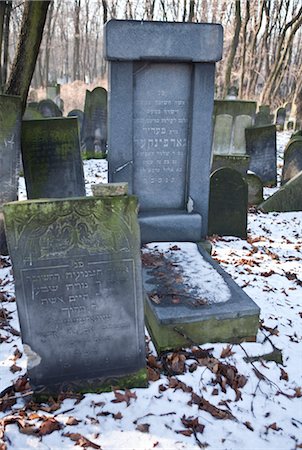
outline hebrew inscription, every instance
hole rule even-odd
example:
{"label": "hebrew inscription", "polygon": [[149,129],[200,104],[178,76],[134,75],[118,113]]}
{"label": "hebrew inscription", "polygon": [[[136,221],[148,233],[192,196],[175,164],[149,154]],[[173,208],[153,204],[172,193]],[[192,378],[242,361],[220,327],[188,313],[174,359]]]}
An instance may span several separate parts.
{"label": "hebrew inscription", "polygon": [[[181,65],[153,63],[137,63],[134,79],[134,155],[135,162],[134,171],[134,192],[140,196],[140,205],[142,209],[163,208],[184,208],[186,187],[189,129],[189,119],[191,67],[185,64]],[[163,190],[169,191],[169,195],[162,196]]]}

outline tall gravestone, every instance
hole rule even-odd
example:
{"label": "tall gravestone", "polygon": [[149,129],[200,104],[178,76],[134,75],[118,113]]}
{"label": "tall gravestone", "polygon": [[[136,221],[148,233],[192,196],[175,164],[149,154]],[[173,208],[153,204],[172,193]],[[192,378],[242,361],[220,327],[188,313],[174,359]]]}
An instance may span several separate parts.
{"label": "tall gravestone", "polygon": [[290,140],[285,149],[284,154],[284,159],[282,172],[281,183],[282,185],[286,183],[295,176],[302,171],[302,136],[293,136]]}
{"label": "tall gravestone", "polygon": [[84,112],[78,109],[73,109],[68,113],[67,117],[76,117],[78,121],[79,129],[80,142],[82,142],[83,123],[84,119]]}
{"label": "tall gravestone", "polygon": [[209,216],[209,235],[216,234],[223,236],[228,235],[246,238],[247,234],[247,216],[248,194],[248,187],[246,182],[238,171],[225,167],[217,170],[211,174],[210,185]]}
{"label": "tall gravestone", "polygon": [[250,157],[249,169],[260,177],[264,185],[269,186],[275,186],[277,182],[277,155],[276,132],[276,125],[269,125],[265,126],[262,126],[245,129],[247,153]]}
{"label": "tall gravestone", "polygon": [[283,107],[281,107],[277,109],[275,115],[275,123],[278,131],[283,131],[284,129],[285,122],[286,118],[286,109]]}
{"label": "tall gravestone", "polygon": [[255,120],[255,127],[262,126],[264,126],[272,124],[274,118],[272,114],[270,114],[270,109],[268,105],[260,105],[259,108],[258,112],[256,113]]}
{"label": "tall gravestone", "polygon": [[86,90],[83,125],[82,129],[84,150],[87,156],[89,157],[104,153],[107,149],[107,90],[101,87],[97,87],[92,91]]}
{"label": "tall gravestone", "polygon": [[82,160],[80,152],[80,148],[77,119],[75,118],[54,118],[50,119],[30,120],[23,121],[22,130],[22,153],[24,173],[27,193],[27,198],[31,199],[38,198],[57,198],[85,196],[85,185]]}
{"label": "tall gravestone", "polygon": [[[195,243],[205,238],[207,232],[214,82],[215,61],[221,59],[222,45],[222,29],[220,25],[183,23],[131,21],[111,21],[106,24],[105,56],[109,62],[110,83],[109,88],[109,125],[108,148],[109,182],[129,182],[129,191],[138,195],[140,207],[139,218],[143,243],[173,241],[193,241],[192,246],[197,248]],[[228,288],[229,295],[216,305],[206,300],[194,305],[194,294],[192,288],[181,285],[179,291],[187,294],[173,303],[171,297],[158,302],[152,301],[160,290],[166,295],[162,279],[157,278],[152,265],[143,267],[144,287],[147,293],[145,300],[146,322],[156,348],[160,351],[189,345],[193,342],[199,343],[224,340],[254,339],[258,324],[259,309],[203,249],[198,246],[198,256],[205,271],[210,268],[213,279],[222,277]],[[164,269],[171,289],[175,275],[168,264]],[[151,261],[157,256],[151,253]]]}
{"label": "tall gravestone", "polygon": [[47,396],[64,391],[94,392],[112,386],[128,387],[144,386],[146,382],[144,329],[139,227],[137,221],[137,199],[132,196],[24,201],[5,204],[5,222],[10,253],[12,259],[16,290],[16,297],[22,337],[25,352],[28,356],[28,372],[33,389],[39,394]]}
{"label": "tall gravestone", "polygon": [[0,254],[7,254],[7,249],[4,229],[2,208],[4,203],[16,200],[18,195],[18,179],[20,163],[20,156],[21,152],[20,147],[21,119],[21,102],[19,97],[3,95],[0,95]]}
{"label": "tall gravestone", "polygon": [[140,210],[139,217],[143,242],[176,239],[198,241],[206,236],[207,230],[209,179],[211,148],[211,139],[215,62],[221,58],[222,28],[218,25],[128,21],[110,21],[106,26],[106,44],[105,57],[110,63],[109,122],[108,153],[109,181],[115,182],[124,181],[129,182],[129,190],[139,196]]}

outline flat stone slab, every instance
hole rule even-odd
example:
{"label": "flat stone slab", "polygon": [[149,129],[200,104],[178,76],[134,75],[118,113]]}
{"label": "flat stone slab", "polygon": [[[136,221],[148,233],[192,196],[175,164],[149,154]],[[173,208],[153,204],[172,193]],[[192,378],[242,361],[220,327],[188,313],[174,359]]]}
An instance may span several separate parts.
{"label": "flat stone slab", "polygon": [[127,195],[128,193],[128,183],[101,183],[97,184],[93,184],[91,187],[94,196],[120,196]]}
{"label": "flat stone slab", "polygon": [[258,327],[260,309],[252,300],[210,256],[199,244],[190,243],[169,242],[171,243],[153,243],[143,248],[143,278],[146,295],[145,301],[146,321],[150,334],[158,352],[189,346],[193,343],[200,344],[211,342],[238,342],[246,340],[255,340]]}

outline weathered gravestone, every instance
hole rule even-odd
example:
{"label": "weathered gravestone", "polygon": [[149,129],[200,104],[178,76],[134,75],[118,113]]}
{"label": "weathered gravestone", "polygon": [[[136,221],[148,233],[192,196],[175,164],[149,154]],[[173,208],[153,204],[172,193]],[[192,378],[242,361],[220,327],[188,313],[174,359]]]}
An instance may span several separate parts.
{"label": "weathered gravestone", "polygon": [[224,236],[228,235],[246,238],[247,234],[247,216],[248,194],[248,189],[247,184],[239,172],[233,169],[224,167],[217,170],[211,174],[210,183],[209,218],[209,235],[216,234]]}
{"label": "weathered gravestone", "polygon": [[290,140],[285,149],[284,154],[284,159],[282,172],[281,183],[282,185],[286,183],[295,176],[302,170],[302,136],[293,136]]}
{"label": "weathered gravestone", "polygon": [[137,221],[137,199],[132,196],[115,197],[25,201],[6,204],[4,208],[6,228],[16,287],[16,298],[25,353],[29,356],[28,365],[29,377],[34,390],[45,396],[65,390],[85,392],[93,392],[112,386],[129,387],[146,385],[144,328],[139,229]]}
{"label": "weathered gravestone", "polygon": [[286,118],[286,109],[282,107],[281,107],[277,109],[275,115],[275,123],[278,131],[283,131]]}
{"label": "weathered gravestone", "polygon": [[260,105],[259,107],[259,111],[256,113],[255,118],[255,127],[269,125],[273,123],[274,117],[271,113],[270,115],[270,109],[268,105]]}
{"label": "weathered gravestone", "polygon": [[41,113],[35,108],[27,106],[23,115],[22,120],[34,120],[43,119],[43,117]]}
{"label": "weathered gravestone", "polygon": [[57,85],[50,85],[46,87],[46,91],[47,99],[53,100],[56,104],[56,100],[59,96],[60,98],[60,84],[55,84]]}
{"label": "weathered gravestone", "polygon": [[36,198],[57,198],[85,196],[85,184],[78,132],[78,126],[76,118],[54,118],[50,119],[30,120],[23,121],[22,128],[22,150],[23,164],[27,194],[27,198],[31,199]]}
{"label": "weathered gravestone", "polygon": [[7,248],[4,229],[3,216],[2,208],[4,203],[16,200],[18,193],[18,181],[20,154],[21,154],[20,145],[21,121],[21,102],[19,97],[3,95],[0,95],[0,254],[7,254]]}
{"label": "weathered gravestone", "polygon": [[279,212],[302,211],[302,172],[300,171],[297,175],[292,178],[270,197],[260,204],[258,208],[263,211],[266,212],[276,211]]}
{"label": "weathered gravestone", "polygon": [[67,117],[77,117],[79,128],[80,143],[81,142],[82,142],[83,123],[84,119],[84,112],[78,109],[73,109],[75,110],[71,110],[68,114]]}
{"label": "weathered gravestone", "polygon": [[62,112],[59,108],[55,102],[49,99],[44,99],[46,100],[41,100],[38,105],[38,110],[42,115],[45,118],[58,117],[62,117]]}
{"label": "weathered gravestone", "polygon": [[82,131],[83,137],[84,151],[87,157],[94,157],[107,151],[107,90],[101,87],[98,87],[91,91],[86,90],[85,104],[84,109],[84,117]]}
{"label": "weathered gravestone", "polygon": [[[130,191],[138,195],[140,207],[139,217],[143,243],[155,241],[192,241],[204,268],[211,269],[213,279],[221,274],[227,286],[229,294],[218,304],[205,300],[195,304],[194,293],[190,286],[181,285],[180,292],[187,291],[173,302],[162,281],[154,272],[157,266],[156,255],[151,254],[147,259],[151,264],[143,267],[144,287],[147,293],[145,306],[147,324],[153,340],[158,351],[189,345],[193,342],[203,343],[219,340],[227,341],[254,338],[257,328],[259,309],[209,256],[194,243],[204,239],[207,233],[210,163],[215,61],[221,59],[222,45],[222,29],[219,25],[205,24],[129,21],[109,21],[106,26],[106,45],[105,56],[109,62],[110,83],[109,92],[109,134],[108,139],[109,182],[128,182]],[[170,272],[171,264],[165,267],[168,282],[175,280],[174,273]],[[161,291],[165,297],[160,299]]]}
{"label": "weathered gravestone", "polygon": [[249,206],[253,206],[258,205],[263,202],[263,183],[260,177],[256,175],[256,174],[252,172],[248,172],[246,177],[245,179],[248,185],[248,204]]}
{"label": "weathered gravestone", "polygon": [[232,86],[228,88],[226,97],[225,98],[225,99],[230,100],[236,100],[238,97],[239,90],[236,86]]}
{"label": "weathered gravestone", "polygon": [[269,125],[265,126],[249,128],[245,129],[247,152],[250,157],[249,169],[260,177],[264,185],[269,186],[275,186],[277,182],[277,156],[276,133],[276,125]]}

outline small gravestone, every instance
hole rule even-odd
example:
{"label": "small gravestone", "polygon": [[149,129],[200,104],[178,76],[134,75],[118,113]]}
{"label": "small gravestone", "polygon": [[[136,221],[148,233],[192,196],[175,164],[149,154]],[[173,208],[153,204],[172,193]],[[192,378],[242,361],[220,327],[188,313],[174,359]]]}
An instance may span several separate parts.
{"label": "small gravestone", "polygon": [[233,121],[233,117],[228,114],[221,114],[216,117],[214,130],[213,137],[213,153],[216,155],[220,155],[229,154],[229,150],[231,147],[232,133]]}
{"label": "small gravestone", "polygon": [[277,109],[275,116],[275,123],[278,131],[283,131],[284,129],[285,122],[286,118],[286,109],[282,107],[281,107]]}
{"label": "small gravestone", "polygon": [[274,118],[272,114],[270,114],[270,109],[268,105],[260,105],[259,107],[259,111],[256,113],[255,118],[255,127],[262,126],[264,126],[272,124]]}
{"label": "small gravestone", "polygon": [[55,101],[57,97],[60,97],[60,84],[55,84],[57,85],[51,85],[46,87],[46,91],[47,99],[49,99]]}
{"label": "small gravestone", "polygon": [[230,86],[232,87],[228,88],[226,97],[225,98],[225,99],[230,100],[237,100],[238,96],[239,89],[235,86]]}
{"label": "small gravestone", "polygon": [[295,176],[302,170],[302,136],[296,136],[291,138],[285,149],[284,154],[284,159],[282,172],[281,183],[282,185],[286,183]]}
{"label": "small gravestone", "polygon": [[277,155],[276,132],[276,125],[268,125],[266,126],[248,128],[245,130],[246,138],[247,153],[250,157],[249,169],[260,177],[265,186],[275,186],[277,182]]}
{"label": "small gravestone", "polygon": [[28,357],[28,372],[31,384],[35,392],[44,398],[62,391],[95,392],[112,387],[130,387],[146,385],[144,328],[139,229],[137,221],[137,199],[132,196],[114,197],[27,201],[5,204],[5,222],[15,281],[17,303],[24,349]]}
{"label": "small gravestone", "polygon": [[38,105],[38,110],[44,118],[58,117],[62,117],[62,112],[55,102],[49,99],[44,99],[46,100],[41,100]]}
{"label": "small gravestone", "polygon": [[27,194],[28,199],[39,198],[57,198],[85,196],[85,185],[82,161],[80,152],[80,148],[77,119],[73,118],[53,118],[51,119],[31,120],[23,121],[22,128],[22,147],[23,163]]}
{"label": "small gravestone", "polygon": [[83,126],[82,130],[83,138],[84,150],[87,157],[93,157],[106,152],[107,148],[107,92],[103,87],[98,87],[91,91],[86,90]]}
{"label": "small gravestone", "polygon": [[263,202],[263,184],[261,178],[254,173],[252,172],[248,172],[246,178],[245,177],[248,187],[248,204],[249,206],[253,206],[258,205]]}
{"label": "small gravestone", "polygon": [[224,167],[228,167],[235,170],[240,173],[244,177],[245,177],[249,168],[250,157],[247,155],[230,155],[232,154],[226,155],[214,154],[212,162],[211,173],[220,168]]}
{"label": "small gravestone", "polygon": [[18,179],[20,163],[19,164],[21,151],[20,146],[21,120],[21,102],[19,97],[4,95],[0,95],[0,254],[7,254],[7,248],[4,229],[2,208],[4,203],[16,200],[18,195]]}
{"label": "small gravestone", "polygon": [[300,172],[292,178],[276,192],[257,207],[262,211],[267,212],[275,211],[280,212],[302,211],[302,172]]}
{"label": "small gravestone", "polygon": [[252,125],[252,117],[247,115],[239,115],[235,117],[233,131],[233,139],[232,146],[231,150],[232,154],[236,155],[239,154],[239,155],[246,154],[246,145],[245,132],[246,128],[251,127]]}
{"label": "small gravestone", "polygon": [[84,112],[78,109],[73,109],[75,110],[71,110],[68,114],[67,117],[77,117],[79,128],[79,132],[80,140],[82,143],[82,135],[84,116]]}
{"label": "small gravestone", "polygon": [[223,236],[229,235],[244,238],[247,236],[247,217],[248,189],[247,184],[239,172],[229,168],[220,168],[211,174],[210,183],[209,216],[209,235],[216,234]]}
{"label": "small gravestone", "polygon": [[43,119],[43,117],[41,113],[36,109],[28,106],[28,108],[27,106],[23,115],[22,120],[34,120]]}

